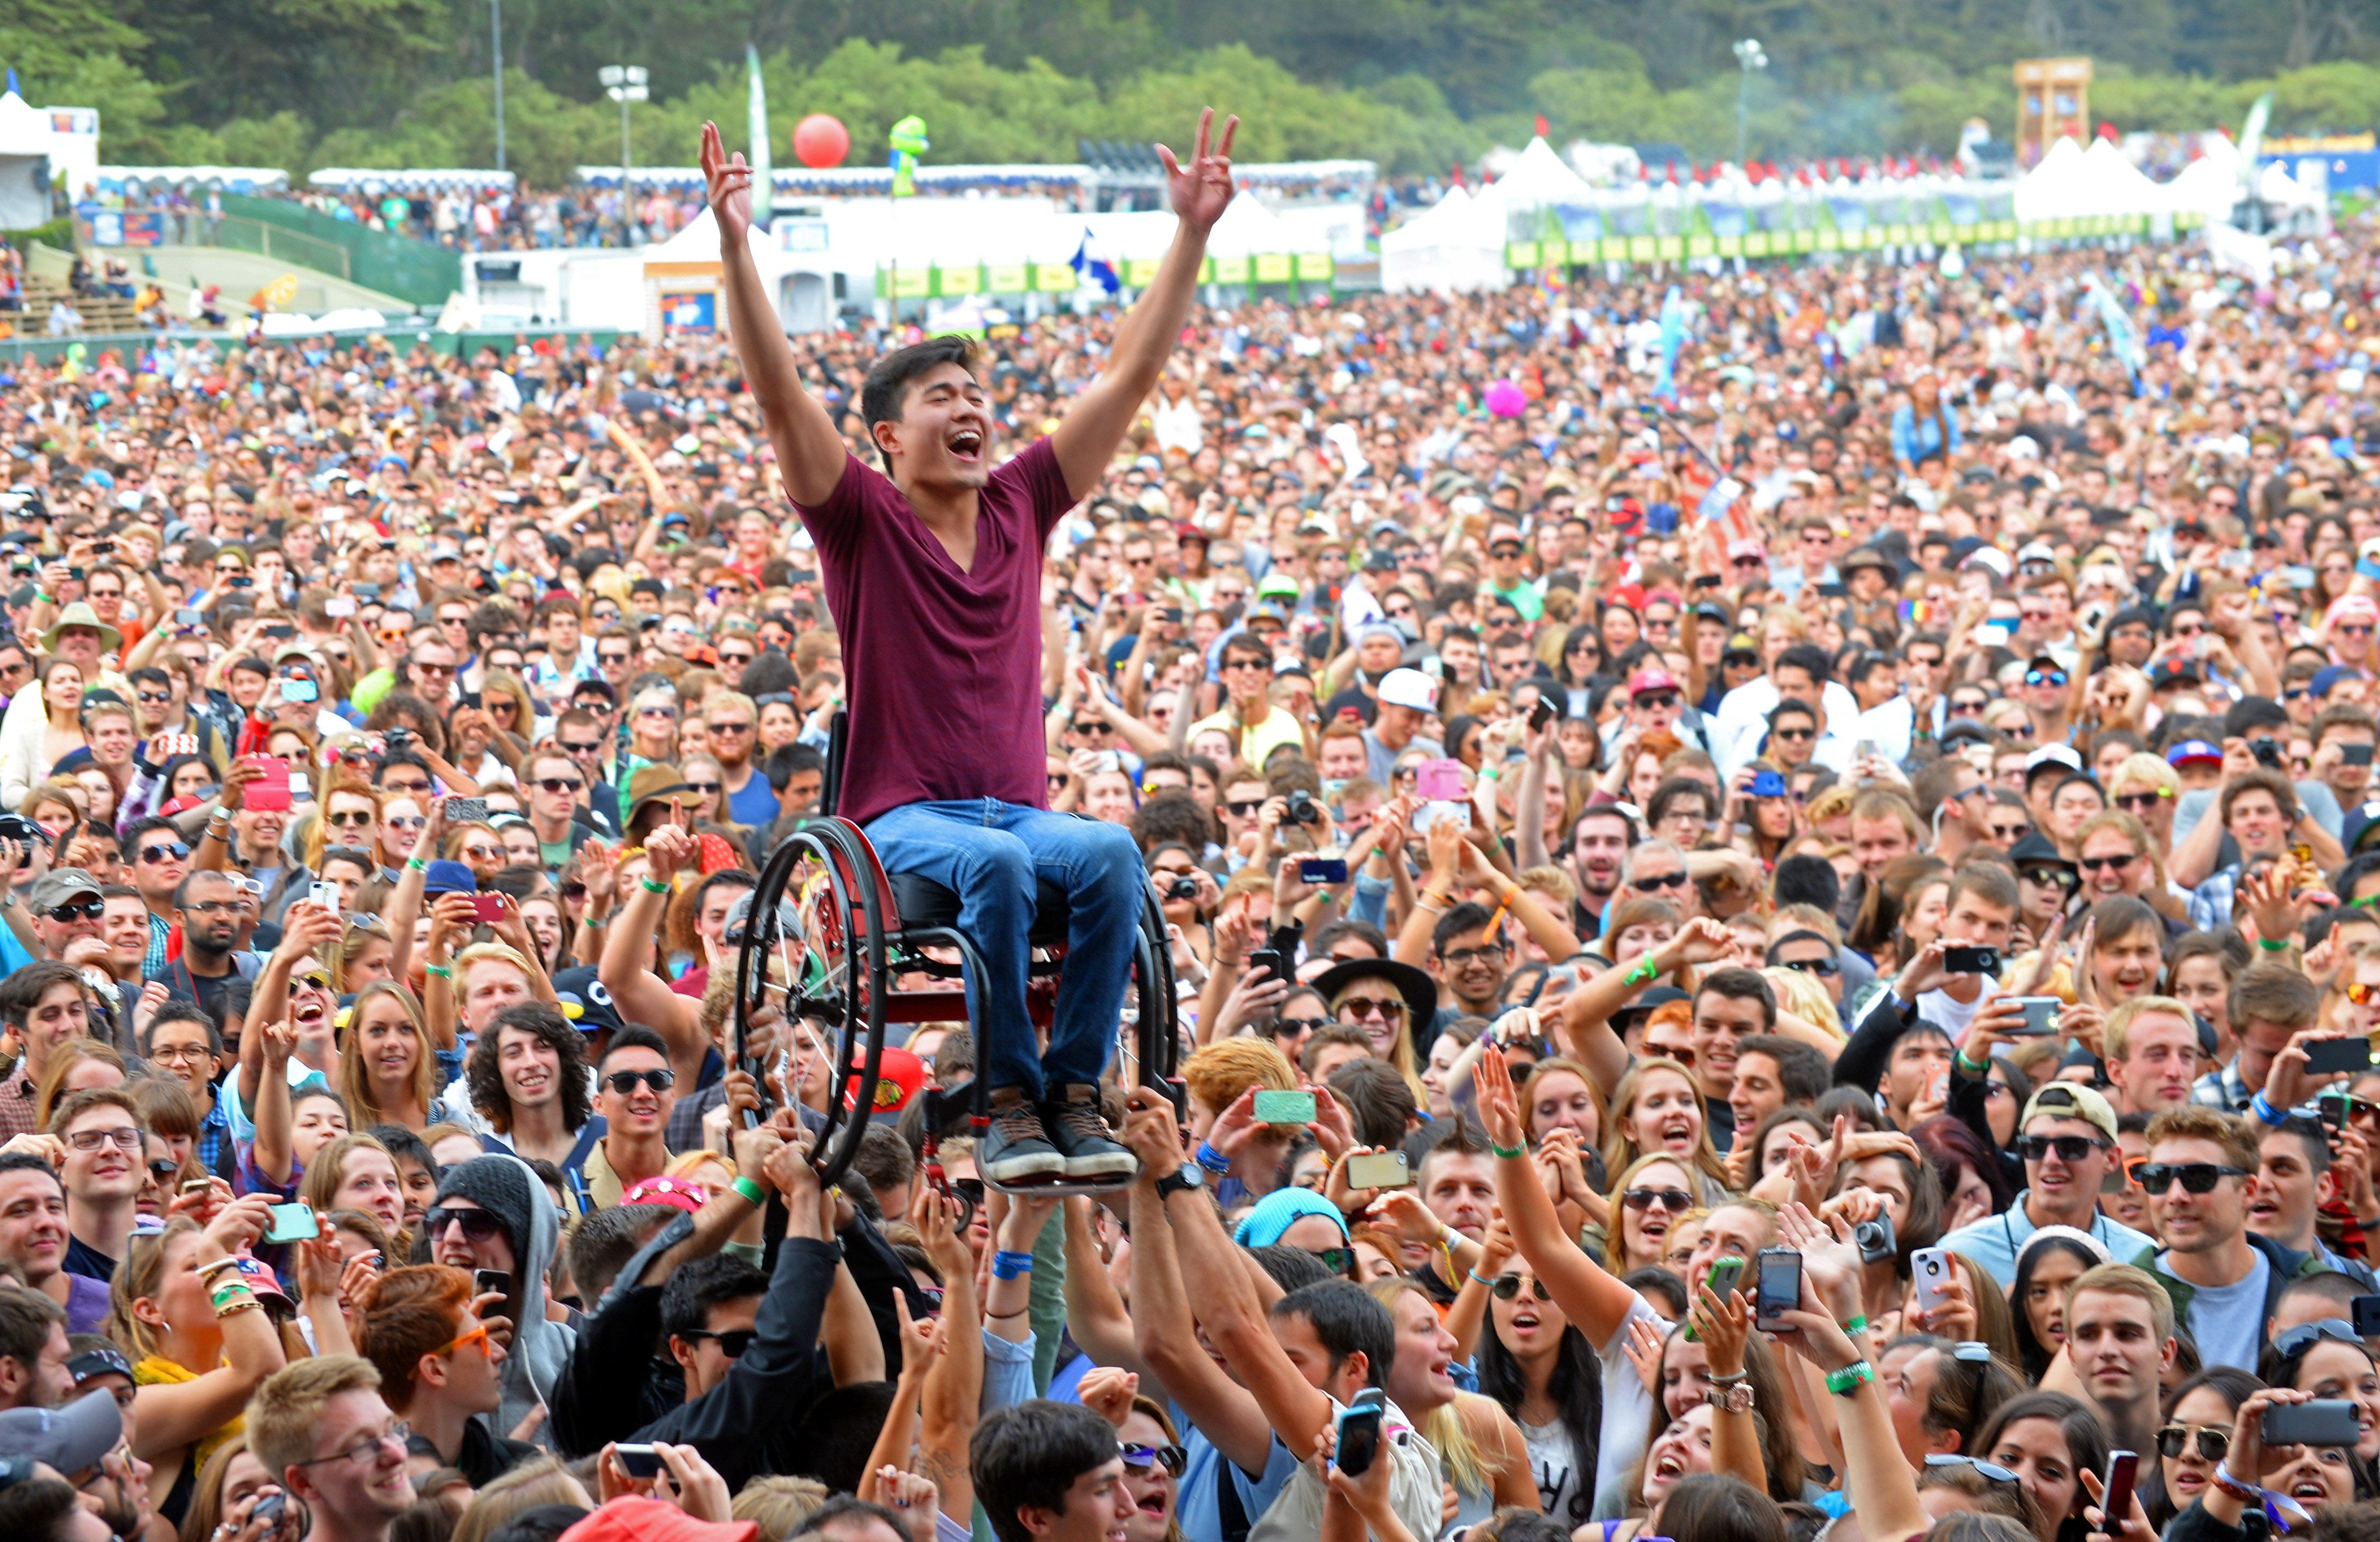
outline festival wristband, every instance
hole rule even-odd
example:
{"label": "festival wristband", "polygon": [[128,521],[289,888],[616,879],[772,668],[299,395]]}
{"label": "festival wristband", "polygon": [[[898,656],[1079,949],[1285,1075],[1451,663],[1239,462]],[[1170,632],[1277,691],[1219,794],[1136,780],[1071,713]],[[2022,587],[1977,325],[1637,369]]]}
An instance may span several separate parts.
{"label": "festival wristband", "polygon": [[1194,1159],[1200,1167],[1211,1173],[1221,1175],[1228,1173],[1231,1164],[1230,1160],[1203,1139],[1194,1155]]}
{"label": "festival wristband", "polygon": [[1874,1382],[1876,1378],[1874,1367],[1864,1359],[1827,1375],[1824,1380],[1829,1391],[1841,1396],[1852,1396],[1861,1385]]}
{"label": "festival wristband", "polygon": [[1840,1325],[1847,1337],[1854,1338],[1869,1330],[1869,1318],[1864,1314],[1859,1314]]}
{"label": "festival wristband", "polygon": [[408,869],[416,871],[426,871],[427,863],[419,857],[408,857],[405,865]]}
{"label": "festival wristband", "polygon": [[1031,1272],[1034,1265],[1033,1255],[1028,1252],[1000,1250],[995,1253],[991,1272],[994,1280],[1011,1280]]}
{"label": "festival wristband", "polygon": [[2260,1089],[2251,1097],[2251,1109],[2260,1122],[2269,1126],[2277,1127],[2284,1123],[2287,1116],[2272,1105]]}
{"label": "festival wristband", "polygon": [[1497,1158],[1507,1159],[1517,1159],[1527,1156],[1527,1148],[1525,1144],[1511,1147],[1506,1147],[1496,1144],[1490,1139],[1490,1150]]}
{"label": "festival wristband", "polygon": [[2265,951],[2277,953],[2289,951],[2292,944],[2285,939],[2261,938],[2257,941],[2259,947]]}
{"label": "festival wristband", "polygon": [[1657,978],[1660,971],[1648,955],[1638,961],[1623,977],[1623,985],[1633,987]]}
{"label": "festival wristband", "polygon": [[1481,1275],[1475,1268],[1466,1270],[1469,1279],[1473,1281],[1491,1288],[1494,1282],[1492,1279]]}
{"label": "festival wristband", "polygon": [[748,1176],[738,1175],[731,1185],[734,1191],[758,1208],[765,1208],[767,1201],[767,1193]]}
{"label": "festival wristband", "polygon": [[1986,1075],[1989,1068],[1987,1062],[1971,1060],[1962,1048],[1954,1052],[1954,1064],[1961,1070],[1971,1075],[1979,1076]]}
{"label": "festival wristband", "polygon": [[657,894],[668,894],[671,891],[671,885],[667,882],[657,882],[649,877],[639,877],[639,884],[646,892]]}
{"label": "festival wristband", "polygon": [[450,966],[432,965],[425,965],[425,970],[428,975],[445,979],[451,979],[453,971]]}

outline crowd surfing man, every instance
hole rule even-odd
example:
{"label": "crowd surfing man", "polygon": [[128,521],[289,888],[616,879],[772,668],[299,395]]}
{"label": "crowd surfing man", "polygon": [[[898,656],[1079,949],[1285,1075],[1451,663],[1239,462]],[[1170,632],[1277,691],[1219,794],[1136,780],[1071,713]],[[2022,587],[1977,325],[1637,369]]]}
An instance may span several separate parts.
{"label": "crowd surfing man", "polygon": [[[969,350],[893,325],[780,339],[744,254],[743,169],[706,137],[735,334],[445,359],[370,340],[18,362],[0,419],[18,480],[1,505],[0,928],[0,1537],[504,1537],[1285,1538],[1779,1542],[1829,1523],[1877,1539],[2252,1542],[2277,1517],[2347,1538],[2379,1526],[2380,1378],[2367,1328],[2380,1206],[2379,732],[2380,418],[2366,358],[2380,285],[2367,226],[2285,249],[2269,287],[2238,286],[2180,247],[1681,276],[1694,335],[1655,414],[1662,282],[1197,307],[1200,254],[1229,194],[1229,123],[1172,170],[1177,245],[1130,310],[1062,308]],[[815,1023],[760,1023],[767,1086],[726,1061],[719,1028],[757,869],[818,807],[834,711],[854,730],[840,808],[990,938],[1066,892],[1075,957],[1046,1049],[999,949],[966,1021],[916,1026],[857,1089]],[[1144,883],[1165,917],[1184,1030],[1184,1104],[1135,1084],[1116,948]],[[1002,1088],[998,1126],[923,1163],[920,1092],[984,1071]],[[853,1173],[821,1185],[810,1134],[835,1096],[873,1111]],[[2336,1443],[2265,1441],[2267,1409],[2349,1403]],[[2125,1527],[2096,1512],[2110,1447],[2146,1464]],[[2097,286],[2134,314],[2138,370],[2107,346]]]}

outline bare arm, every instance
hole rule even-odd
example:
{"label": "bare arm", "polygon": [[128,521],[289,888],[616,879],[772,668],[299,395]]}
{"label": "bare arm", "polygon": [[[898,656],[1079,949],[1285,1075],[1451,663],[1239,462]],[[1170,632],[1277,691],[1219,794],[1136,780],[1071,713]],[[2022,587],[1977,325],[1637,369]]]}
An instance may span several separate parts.
{"label": "bare arm", "polygon": [[1067,1322],[1076,1342],[1095,1364],[1118,1366],[1152,1380],[1134,1342],[1134,1324],[1101,1257],[1094,1231],[1093,1199],[1070,1197],[1064,1204],[1065,1294]]}
{"label": "bare arm", "polygon": [[623,892],[620,907],[606,927],[599,976],[625,1020],[650,1024],[670,1042],[672,1062],[689,1058],[698,1066],[708,1045],[701,1037],[699,1002],[676,993],[650,969],[653,938],[660,932],[669,899],[667,885],[681,861],[693,857],[693,842],[686,832],[673,825],[655,829],[648,842],[647,855],[652,880],[663,883],[658,893],[643,880]]}
{"label": "bare arm", "polygon": [[[240,1309],[220,1319],[224,1361],[186,1382],[143,1386],[135,1390],[136,1427],[135,1455],[150,1458],[177,1450],[215,1432],[239,1415],[258,1385],[285,1364],[282,1345],[267,1313],[260,1309]],[[252,1242],[269,1222],[267,1196],[249,1196],[233,1201],[200,1234],[194,1261],[202,1268],[230,1256],[235,1247]]]}
{"label": "bare arm", "polygon": [[[885,1379],[885,1357],[882,1341],[867,1303],[845,1262],[838,1262],[834,1281],[822,1312],[820,1337],[828,1354],[833,1383],[839,1387]],[[895,1465],[905,1463],[905,1451]]]}

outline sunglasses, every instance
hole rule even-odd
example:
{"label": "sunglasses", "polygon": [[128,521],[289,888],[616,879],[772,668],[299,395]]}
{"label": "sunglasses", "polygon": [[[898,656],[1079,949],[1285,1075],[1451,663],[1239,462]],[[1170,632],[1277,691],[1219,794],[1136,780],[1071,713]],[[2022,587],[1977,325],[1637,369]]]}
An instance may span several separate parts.
{"label": "sunglasses", "polygon": [[1641,875],[1631,880],[1631,886],[1642,890],[1683,887],[1690,881],[1689,875],[1682,870],[1666,874],[1653,875]]}
{"label": "sunglasses", "polygon": [[1262,807],[1263,799],[1241,800],[1227,802],[1225,806],[1229,812],[1236,816],[1250,817],[1258,812]]}
{"label": "sunglasses", "polygon": [[2063,670],[2039,671],[2027,671],[2025,684],[2030,686],[2046,686],[2062,687],[2068,684],[2068,676]]}
{"label": "sunglasses", "polygon": [[2079,875],[2061,868],[2025,868],[2021,875],[2023,879],[2038,887],[2071,888],[2079,882]]}
{"label": "sunglasses", "polygon": [[2045,1160],[2053,1151],[2061,1161],[2070,1164],[2082,1162],[2094,1150],[2104,1148],[2108,1143],[2098,1138],[2070,1135],[2028,1135],[2020,1136],[2012,1147],[2022,1160],[2031,1161]]}
{"label": "sunglasses", "polygon": [[485,1347],[490,1344],[491,1337],[490,1330],[484,1323],[445,1343],[432,1353],[442,1355],[449,1354],[476,1344]]}
{"label": "sunglasses", "polygon": [[144,864],[156,865],[170,860],[183,860],[188,856],[190,848],[178,841],[143,845],[139,852],[139,860]]}
{"label": "sunglasses", "polygon": [[2341,989],[2349,1001],[2359,1005],[2368,1004],[2380,996],[2380,985],[2359,981],[2347,984]]}
{"label": "sunglasses", "polygon": [[[1498,1300],[1513,1301],[1521,1295],[1524,1283],[1524,1277],[1517,1272],[1507,1272],[1498,1276],[1489,1285],[1492,1295]],[[1550,1293],[1541,1279],[1526,1278],[1525,1282],[1530,1293],[1538,1302],[1549,1302],[1552,1298]]]}
{"label": "sunglasses", "polygon": [[100,920],[103,914],[103,902],[93,901],[76,905],[67,905],[52,907],[45,914],[54,920],[63,923]]}
{"label": "sunglasses", "polygon": [[684,784],[694,793],[706,796],[714,795],[722,790],[723,783],[717,781],[688,781]]}
{"label": "sunglasses", "polygon": [[1320,1249],[1305,1249],[1309,1256],[1319,1261],[1332,1276],[1344,1278],[1353,1262],[1354,1257],[1352,1248],[1331,1247]]}
{"label": "sunglasses", "polygon": [[2181,1457],[2193,1438],[2199,1458],[2209,1463],[2221,1463],[2228,1454],[2232,1435],[2228,1428],[2210,1426],[2193,1428],[2178,1423],[2162,1427],[2156,1433],[2156,1445],[2161,1454],[2169,1460]]}
{"label": "sunglasses", "polygon": [[1793,729],[1779,728],[1772,731],[1773,736],[1790,742],[1799,742],[1813,739],[1815,735],[1815,730],[1806,728]]}
{"label": "sunglasses", "polygon": [[1930,1468],[1970,1467],[1989,1481],[2014,1484],[2022,1483],[2019,1475],[2007,1467],[1964,1455],[1939,1452],[1927,1454],[1925,1465]]}
{"label": "sunglasses", "polygon": [[180,1172],[180,1163],[171,1160],[161,1159],[146,1163],[152,1177],[162,1184],[171,1180]]}
{"label": "sunglasses", "polygon": [[2363,1342],[2350,1322],[2338,1317],[2327,1317],[2293,1327],[2278,1334],[2272,1342],[2274,1350],[2284,1359],[2300,1355],[2318,1342],[2324,1341],[2360,1344]]}
{"label": "sunglasses", "polygon": [[492,1213],[479,1209],[452,1209],[442,1206],[433,1208],[425,1214],[424,1224],[427,1234],[434,1238],[444,1233],[450,1225],[459,1224],[467,1239],[477,1242],[487,1240],[501,1233],[501,1223]]}
{"label": "sunglasses", "polygon": [[604,1085],[613,1092],[625,1096],[632,1094],[640,1082],[656,1093],[669,1090],[674,1084],[674,1072],[668,1067],[640,1070],[624,1070],[612,1073],[603,1078]]}
{"label": "sunglasses", "polygon": [[1633,1188],[1624,1192],[1622,1198],[1627,1208],[1639,1211],[1648,1210],[1658,1200],[1670,1214],[1682,1213],[1693,1206],[1693,1197],[1686,1190],[1671,1188]]}
{"label": "sunglasses", "polygon": [[2209,1194],[2223,1177],[2247,1175],[2248,1170],[2233,1165],[2203,1162],[2182,1163],[2143,1163],[2132,1171],[2134,1179],[2151,1196],[2164,1196],[2178,1179],[2186,1192],[2195,1195]]}
{"label": "sunglasses", "polygon": [[1777,965],[1807,974],[1813,974],[1822,977],[1832,977],[1840,973],[1840,965],[1837,960],[1831,957],[1822,957],[1808,960],[1791,961],[1779,961]]}
{"label": "sunglasses", "polygon": [[1152,1446],[1121,1442],[1117,1445],[1121,1458],[1128,1469],[1144,1472],[1155,1464],[1161,1464],[1172,1476],[1179,1477],[1186,1466],[1186,1451],[1181,1445]]}
{"label": "sunglasses", "polygon": [[536,778],[534,784],[546,792],[556,794],[578,791],[584,784],[581,780],[575,778]]}
{"label": "sunglasses", "polygon": [[1402,1005],[1399,1000],[1350,997],[1339,1003],[1338,1011],[1342,1019],[1356,1019],[1367,1017],[1377,1017],[1386,1020],[1394,1020]]}
{"label": "sunglasses", "polygon": [[740,1359],[758,1336],[758,1330],[737,1330],[719,1331],[705,1330],[690,1330],[682,1331],[676,1336],[689,1340],[710,1339],[717,1342],[722,1354],[732,1360]]}
{"label": "sunglasses", "polygon": [[2137,853],[2129,855],[2096,857],[2081,857],[2078,864],[2084,871],[2093,873],[2119,871],[2138,859]]}

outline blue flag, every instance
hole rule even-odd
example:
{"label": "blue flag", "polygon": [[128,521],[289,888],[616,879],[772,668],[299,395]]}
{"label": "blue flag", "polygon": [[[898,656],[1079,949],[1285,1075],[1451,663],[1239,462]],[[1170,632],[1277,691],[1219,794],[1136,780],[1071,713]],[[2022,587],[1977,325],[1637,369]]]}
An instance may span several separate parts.
{"label": "blue flag", "polygon": [[1089,250],[1090,232],[1087,226],[1077,251],[1070,261],[1070,265],[1083,283],[1097,283],[1108,296],[1112,297],[1120,291],[1122,285],[1120,276],[1111,262],[1092,255]]}

